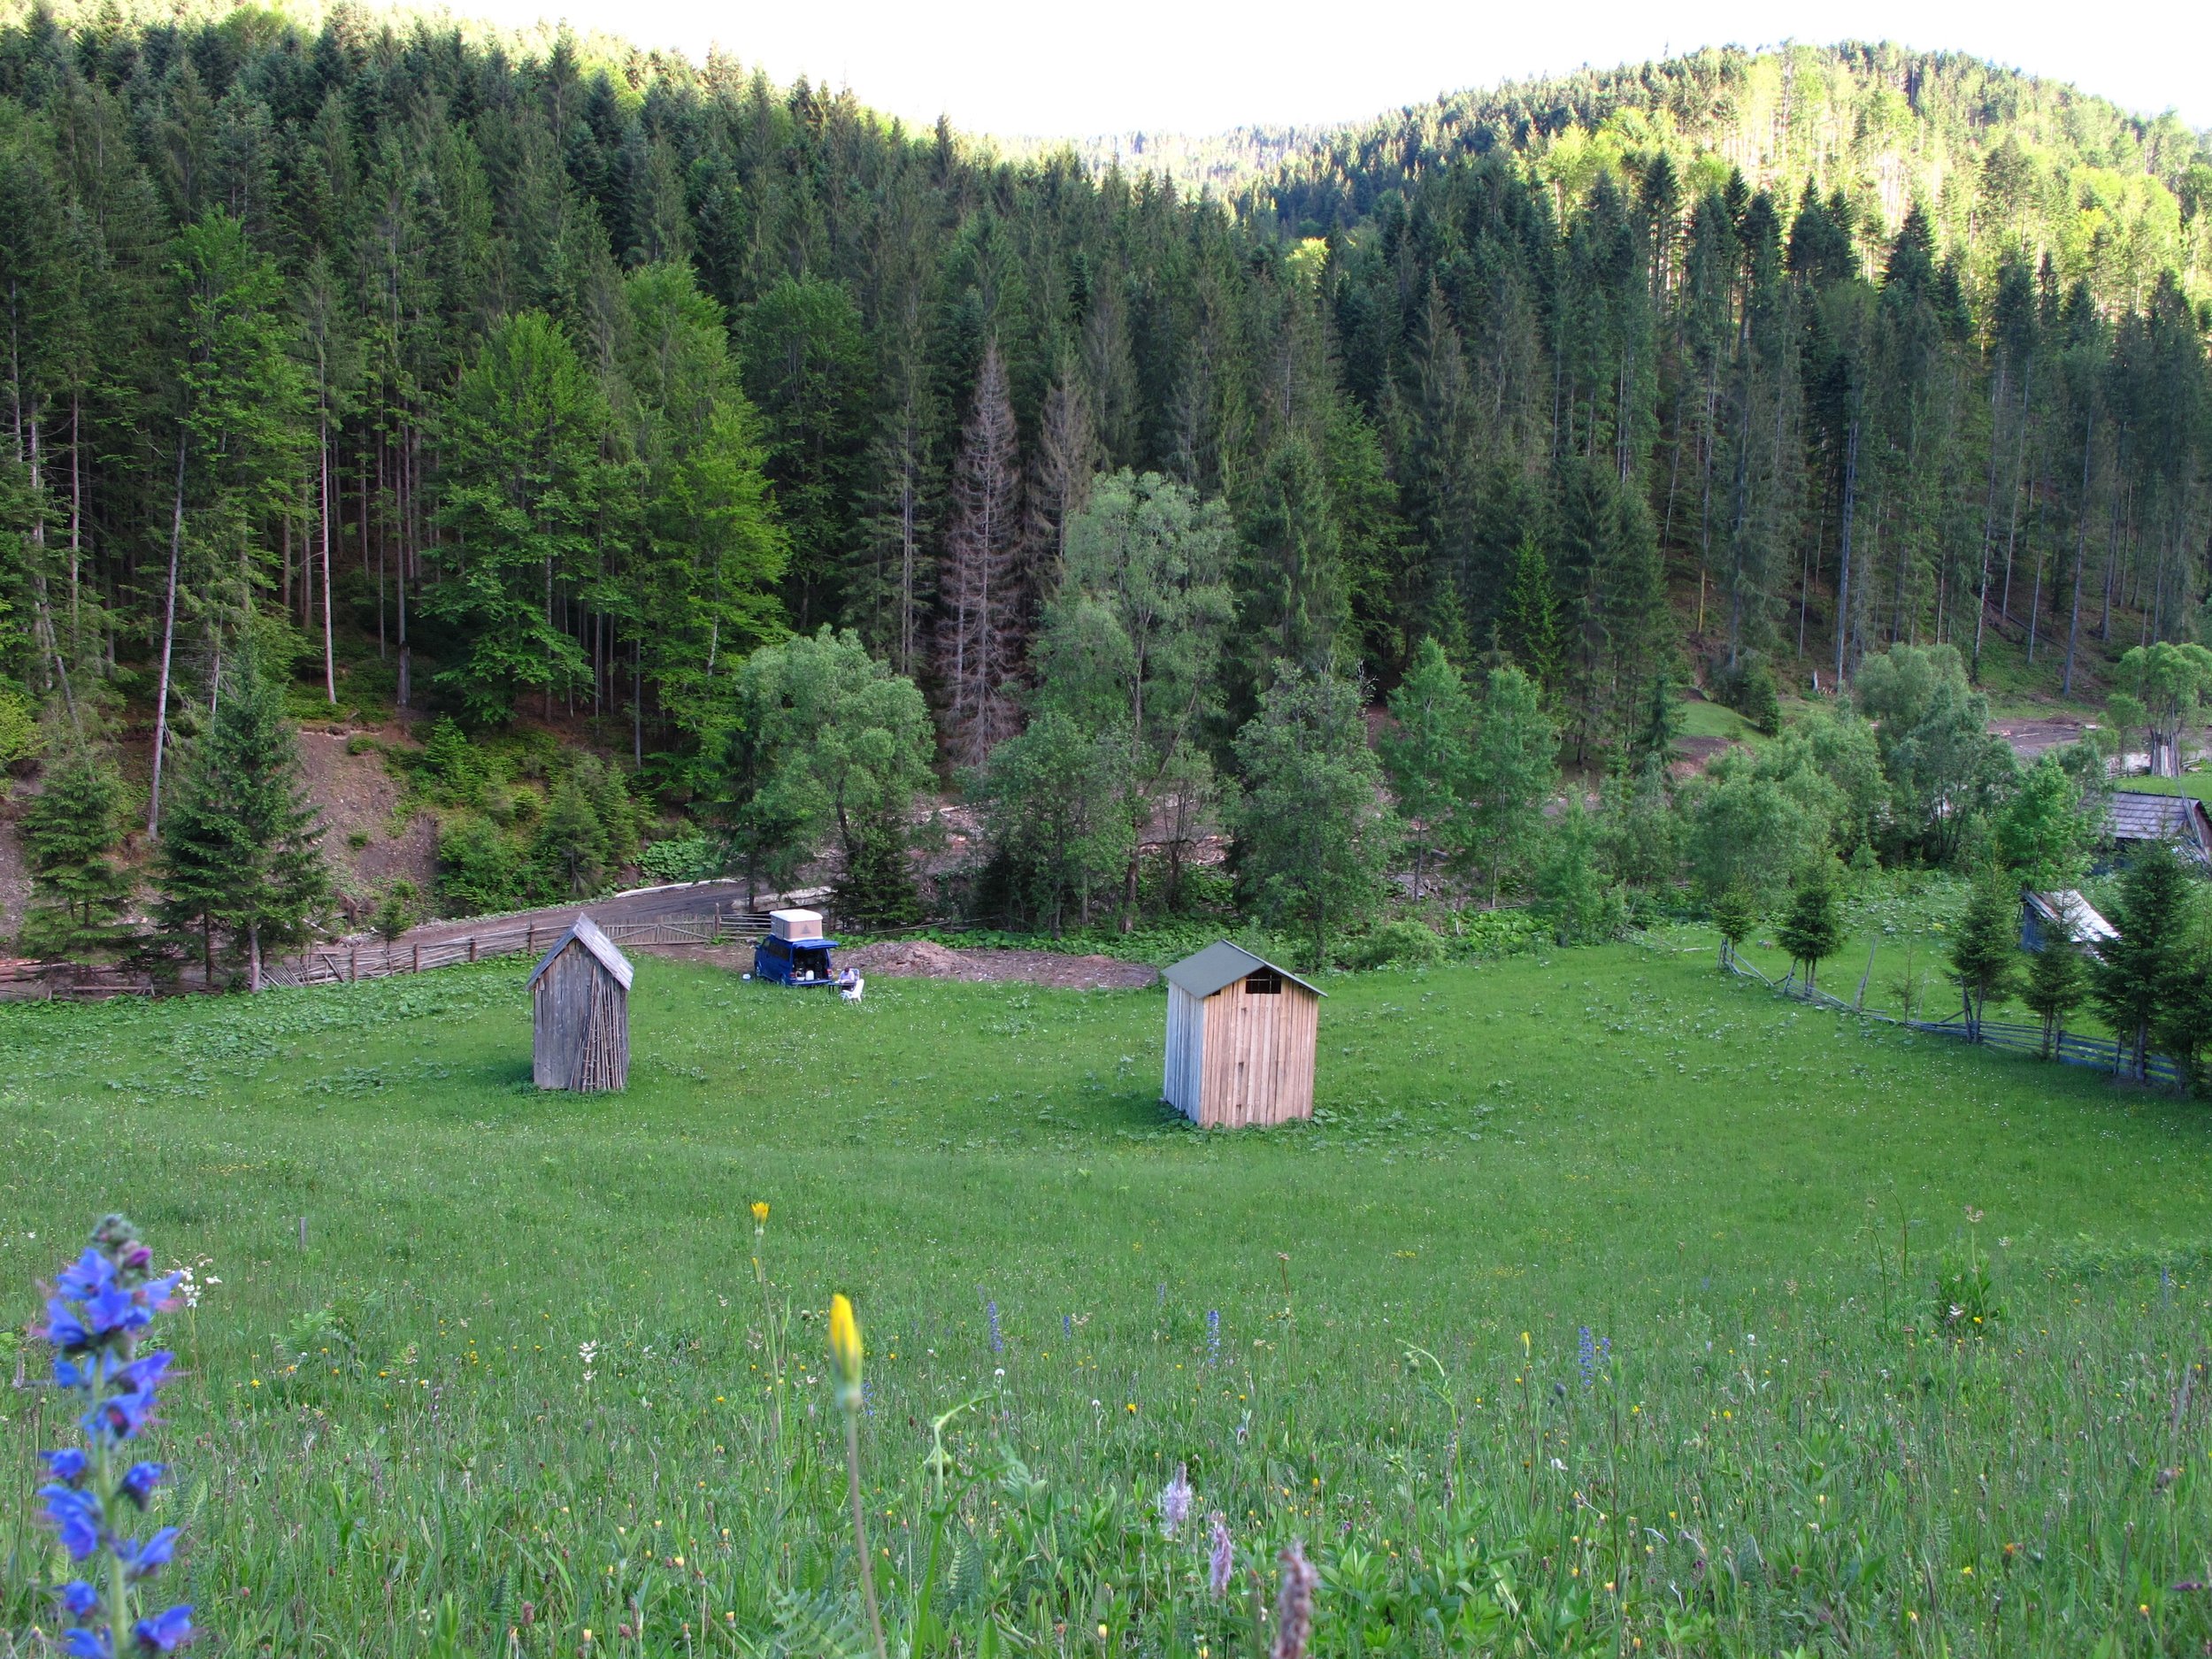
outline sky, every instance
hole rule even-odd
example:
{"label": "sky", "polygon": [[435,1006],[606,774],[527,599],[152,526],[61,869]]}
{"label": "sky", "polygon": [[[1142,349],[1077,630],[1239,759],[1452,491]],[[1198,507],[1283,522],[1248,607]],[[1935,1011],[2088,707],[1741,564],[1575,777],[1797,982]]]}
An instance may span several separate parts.
{"label": "sky", "polygon": [[1010,135],[1086,136],[1141,131],[1207,133],[1239,126],[1334,123],[1425,100],[1440,92],[1592,65],[1605,68],[1707,45],[1886,39],[1919,49],[1962,50],[2080,86],[2147,115],[2172,108],[2194,128],[2212,127],[2212,5],[2198,0],[2123,7],[2116,27],[2083,27],[2097,11],[2042,0],[1578,0],[1494,6],[1477,0],[1395,0],[1386,6],[1336,0],[1118,0],[1112,6],[1018,0],[447,0],[453,12],[518,27],[553,20],[700,57],[713,42],[781,83],[800,76],[852,89],[863,103],[921,125],[944,114],[961,130]]}

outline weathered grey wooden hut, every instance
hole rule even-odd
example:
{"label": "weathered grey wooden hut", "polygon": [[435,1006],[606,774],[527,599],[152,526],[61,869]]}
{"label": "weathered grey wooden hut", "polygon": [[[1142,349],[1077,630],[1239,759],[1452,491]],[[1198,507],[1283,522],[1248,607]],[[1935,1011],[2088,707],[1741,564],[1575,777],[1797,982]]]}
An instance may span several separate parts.
{"label": "weathered grey wooden hut", "polygon": [[1320,992],[1303,979],[1224,940],[1165,970],[1169,997],[1163,1097],[1201,1127],[1239,1127],[1309,1118],[1312,1116]]}
{"label": "weathered grey wooden hut", "polygon": [[2141,843],[2163,841],[2171,844],[2185,859],[2200,864],[2212,863],[2212,813],[2204,803],[2191,797],[2131,790],[2122,787],[2111,791],[2108,823],[2108,839],[2122,851]]}
{"label": "weathered grey wooden hut", "polygon": [[2103,948],[2120,937],[2117,931],[2078,891],[2069,889],[2043,892],[2023,888],[2021,947],[2025,952],[2039,953],[2054,943],[2071,945],[2101,960]]}
{"label": "weathered grey wooden hut", "polygon": [[580,915],[536,965],[529,981],[534,1008],[534,1080],[539,1088],[585,1092],[618,1091],[626,1087],[628,1062],[627,997],[633,980],[633,966],[588,915]]}

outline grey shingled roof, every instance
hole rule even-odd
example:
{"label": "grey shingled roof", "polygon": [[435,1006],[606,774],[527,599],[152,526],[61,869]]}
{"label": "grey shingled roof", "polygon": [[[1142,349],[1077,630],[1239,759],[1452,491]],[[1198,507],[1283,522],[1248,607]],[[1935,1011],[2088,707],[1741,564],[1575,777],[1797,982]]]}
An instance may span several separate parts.
{"label": "grey shingled roof", "polygon": [[2115,841],[2177,841],[2201,848],[2211,840],[2204,805],[2190,797],[2117,789],[2110,795],[2109,833]]}
{"label": "grey shingled roof", "polygon": [[634,972],[631,964],[588,915],[580,914],[572,925],[541,958],[530,977],[529,985],[533,987],[572,941],[579,942],[616,979],[626,992],[632,987]]}
{"label": "grey shingled roof", "polygon": [[1165,969],[1164,976],[1170,983],[1201,999],[1209,997],[1261,968],[1267,968],[1319,996],[1327,994],[1294,974],[1224,939]]}

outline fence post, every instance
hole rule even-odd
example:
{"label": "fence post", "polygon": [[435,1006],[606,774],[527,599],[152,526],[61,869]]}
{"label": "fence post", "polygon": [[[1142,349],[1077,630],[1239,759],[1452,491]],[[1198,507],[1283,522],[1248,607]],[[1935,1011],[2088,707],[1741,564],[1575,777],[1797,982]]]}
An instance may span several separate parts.
{"label": "fence post", "polygon": [[468,941],[468,961],[474,964],[478,959],[478,946],[476,935],[471,934]]}
{"label": "fence post", "polygon": [[357,983],[358,978],[357,956],[357,946],[349,946],[349,981]]}
{"label": "fence post", "polygon": [[526,925],[526,955],[534,951],[534,923],[530,923]]}
{"label": "fence post", "polygon": [[418,941],[412,948],[412,971],[418,973],[421,971],[421,946]]}

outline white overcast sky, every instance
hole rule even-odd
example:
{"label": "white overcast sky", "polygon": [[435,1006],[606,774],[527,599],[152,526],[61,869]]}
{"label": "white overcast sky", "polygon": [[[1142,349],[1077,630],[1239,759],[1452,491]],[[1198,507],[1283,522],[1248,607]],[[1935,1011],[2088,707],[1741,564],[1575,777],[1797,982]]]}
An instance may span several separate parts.
{"label": "white overcast sky", "polygon": [[918,123],[946,114],[961,129],[1009,134],[1087,135],[1140,130],[1202,133],[1240,125],[1349,120],[1453,89],[1590,65],[1605,67],[1709,44],[1888,39],[1917,48],[1960,50],[2076,83],[2145,114],[2174,108],[2193,128],[2212,127],[2212,2],[2199,0],[2124,4],[2117,12],[2045,0],[1523,0],[1495,5],[1456,0],[1118,0],[1112,6],[1035,0],[447,0],[454,12],[517,26],[553,19],[700,56],[712,42],[781,82],[799,75],[852,88],[864,103]]}

